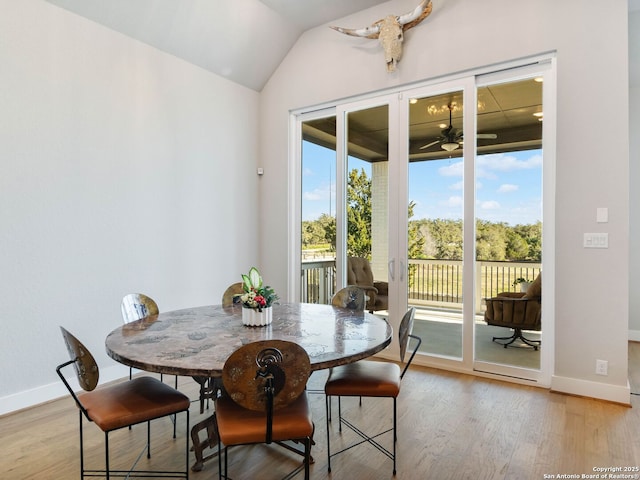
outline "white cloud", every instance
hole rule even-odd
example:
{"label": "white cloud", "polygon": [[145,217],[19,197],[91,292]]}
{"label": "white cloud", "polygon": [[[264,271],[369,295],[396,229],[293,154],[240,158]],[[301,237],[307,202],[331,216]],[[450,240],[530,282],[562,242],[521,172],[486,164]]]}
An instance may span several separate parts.
{"label": "white cloud", "polygon": [[440,203],[441,206],[450,207],[457,207],[462,206],[463,202],[463,197],[459,196],[451,196],[445,201]]}
{"label": "white cloud", "polygon": [[503,184],[497,189],[498,193],[509,193],[517,191],[520,187],[518,185],[510,184]]}
{"label": "white cloud", "polygon": [[302,199],[305,201],[321,201],[326,200],[328,201],[335,189],[333,184],[330,185],[324,184],[312,190],[303,192],[302,195]]}
{"label": "white cloud", "polygon": [[464,162],[461,161],[439,168],[438,171],[440,175],[449,177],[450,176],[455,176],[462,177],[463,173],[463,163]]}
{"label": "white cloud", "polygon": [[450,185],[449,189],[452,190],[462,190],[463,188],[463,181],[460,181]]}
{"label": "white cloud", "polygon": [[485,210],[495,210],[500,208],[500,206],[499,202],[495,201],[491,200],[493,201],[485,201],[480,203],[480,209]]}
{"label": "white cloud", "polygon": [[493,154],[478,156],[477,167],[484,170],[506,172],[517,170],[524,170],[542,167],[542,156],[539,154],[533,154],[531,157],[521,160],[512,155],[501,153],[499,154]]}

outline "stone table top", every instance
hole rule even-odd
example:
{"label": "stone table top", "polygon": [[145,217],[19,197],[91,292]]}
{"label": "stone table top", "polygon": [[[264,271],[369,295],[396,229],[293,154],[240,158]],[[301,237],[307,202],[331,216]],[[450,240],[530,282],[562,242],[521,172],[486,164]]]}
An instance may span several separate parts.
{"label": "stone table top", "polygon": [[242,345],[259,340],[275,339],[292,341],[303,347],[310,357],[311,370],[318,370],[352,362],[371,356],[387,347],[392,339],[392,328],[387,321],[372,314],[327,305],[295,303],[273,305],[273,322],[265,327],[245,327],[242,322],[241,305],[224,308],[220,305],[198,307],[160,313],[124,325],[111,332],[106,339],[106,351],[111,358],[128,366],[152,372],[184,376],[220,377],[226,359]]}

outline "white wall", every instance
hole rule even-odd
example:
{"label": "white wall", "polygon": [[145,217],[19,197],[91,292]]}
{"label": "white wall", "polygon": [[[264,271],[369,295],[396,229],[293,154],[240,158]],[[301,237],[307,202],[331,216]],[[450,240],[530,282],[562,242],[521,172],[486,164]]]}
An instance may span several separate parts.
{"label": "white wall", "polygon": [[[630,188],[630,294],[629,298],[630,306],[630,317],[629,321],[630,339],[640,342],[640,252],[637,247],[640,243],[640,191],[637,187],[640,175],[640,84],[637,79],[630,86],[629,111],[630,139],[629,174],[630,185],[637,188]],[[629,14],[629,53],[631,62],[635,62],[636,68],[640,62],[640,9]]]}
{"label": "white wall", "polygon": [[40,0],[0,0],[0,281],[0,414],[51,398],[62,391],[54,368],[68,358],[58,327],[62,325],[78,336],[95,355],[105,379],[127,372],[106,356],[104,346],[105,335],[122,322],[119,307],[123,294],[139,291],[154,297],[162,310],[217,303],[227,285],[239,280],[240,273],[257,262],[258,252],[251,239],[257,236],[257,224],[245,220],[247,214],[257,202],[257,178],[255,172],[258,94],[52,5]]}
{"label": "white wall", "polygon": [[[555,364],[552,387],[563,391],[628,402],[627,373],[628,295],[628,132],[626,123],[602,119],[626,118],[629,95],[627,68],[627,0],[604,2],[573,0],[541,0],[537,2],[434,0],[432,16],[405,35],[404,56],[397,73],[387,75],[381,51],[376,41],[346,37],[324,26],[307,32],[301,37],[262,92],[260,160],[268,173],[261,194],[270,201],[264,208],[261,229],[265,239],[261,252],[263,272],[278,289],[285,292],[287,268],[282,260],[287,254],[287,199],[288,111],[366,93],[550,51],[557,51],[557,128],[555,284]],[[363,27],[390,13],[403,13],[415,7],[416,0],[394,0],[334,23],[347,27]],[[606,250],[582,249],[583,232],[608,231],[610,248]],[[595,375],[595,359],[609,360],[609,376]],[[609,224],[596,224],[596,208],[609,208]]]}

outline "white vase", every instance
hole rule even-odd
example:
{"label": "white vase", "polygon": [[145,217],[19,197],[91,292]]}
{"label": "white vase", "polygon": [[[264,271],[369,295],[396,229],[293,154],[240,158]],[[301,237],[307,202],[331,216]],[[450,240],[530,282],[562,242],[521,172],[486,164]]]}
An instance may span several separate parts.
{"label": "white vase", "polygon": [[256,309],[242,307],[242,321],[244,325],[249,326],[265,326],[271,324],[272,320],[272,307],[263,308],[261,312]]}
{"label": "white vase", "polygon": [[526,293],[532,282],[521,282],[520,285],[520,290],[522,293]]}

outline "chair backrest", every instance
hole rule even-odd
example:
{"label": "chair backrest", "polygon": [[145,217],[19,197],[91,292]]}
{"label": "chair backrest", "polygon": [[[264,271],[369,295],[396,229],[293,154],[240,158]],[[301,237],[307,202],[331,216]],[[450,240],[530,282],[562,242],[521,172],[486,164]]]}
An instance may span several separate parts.
{"label": "chair backrest", "polygon": [[410,338],[412,338],[418,342],[415,346],[409,359],[405,365],[401,375],[401,379],[410,365],[421,344],[422,340],[421,338],[415,335],[411,334],[413,328],[415,313],[415,308],[411,307],[404,315],[401,321],[398,332],[400,351],[400,358],[404,363],[404,359]]}
{"label": "chair backrest", "polygon": [[239,348],[227,359],[223,368],[222,379],[226,394],[236,403],[247,409],[266,413],[266,442],[271,444],[271,428],[273,412],[290,404],[303,394],[311,371],[309,356],[303,348],[292,342],[280,340],[266,340],[247,344]]}
{"label": "chair backrest", "polygon": [[332,305],[339,307],[351,309],[353,310],[364,311],[367,299],[364,290],[354,285],[350,285],[336,292],[332,298]]}
{"label": "chair backrest", "polygon": [[159,315],[159,310],[155,301],[146,295],[139,293],[133,293],[125,296],[122,301],[121,306],[121,310],[123,322],[127,323],[154,315]]}
{"label": "chair backrest", "polygon": [[347,284],[352,285],[356,285],[373,286],[374,282],[374,276],[369,262],[366,258],[358,257],[347,257]]}
{"label": "chair backrest", "polygon": [[223,368],[222,377],[225,392],[239,405],[250,410],[265,411],[267,405],[264,387],[268,379],[272,375],[274,390],[273,394],[274,398],[273,408],[276,410],[289,404],[304,392],[310,372],[310,361],[307,353],[302,347],[295,343],[282,340],[264,340],[250,343],[241,347],[230,355]]}
{"label": "chair backrest", "polygon": [[82,388],[87,391],[94,390],[98,384],[99,376],[99,370],[96,362],[94,358],[87,348],[75,337],[64,328],[60,327],[65,344],[71,360],[74,366],[79,383]]}
{"label": "chair backrest", "polygon": [[222,299],[222,307],[229,307],[235,304],[239,304],[240,300],[237,295],[244,293],[242,281],[231,285],[227,288],[223,294]]}

